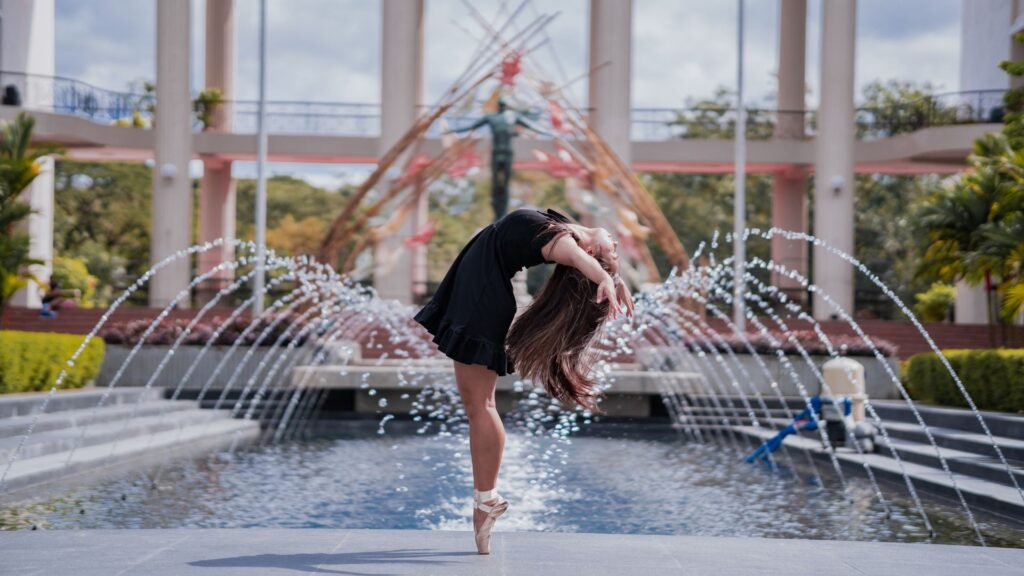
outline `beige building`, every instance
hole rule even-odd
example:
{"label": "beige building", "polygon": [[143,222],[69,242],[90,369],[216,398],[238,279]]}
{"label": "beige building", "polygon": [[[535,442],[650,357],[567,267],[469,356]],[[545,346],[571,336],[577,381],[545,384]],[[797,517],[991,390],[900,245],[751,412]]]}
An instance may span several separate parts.
{"label": "beige building", "polygon": [[[822,1],[819,70],[807,70],[807,0],[779,0],[778,108],[774,138],[748,143],[747,170],[773,174],[772,217],[774,226],[796,231],[808,231],[807,177],[815,174],[813,229],[830,245],[853,254],[854,173],[954,173],[962,168],[972,139],[999,126],[982,122],[944,126],[925,126],[913,133],[859,140],[855,134],[854,71],[856,48],[856,0]],[[153,130],[123,128],[85,118],[47,100],[45,83],[26,90],[24,106],[37,115],[39,136],[65,144],[74,158],[153,161],[153,227],[150,260],[155,263],[188,248],[192,226],[198,226],[200,242],[234,235],[235,192],[231,174],[231,162],[256,158],[256,139],[243,121],[246,110],[226,105],[205,132],[195,129],[191,109],[192,93],[207,86],[220,89],[228,101],[234,100],[234,0],[209,0],[199,4],[205,11],[205,86],[190,86],[192,1],[157,0],[156,48],[157,119]],[[272,125],[269,146],[270,161],[337,163],[372,163],[398,139],[422,105],[424,0],[379,0],[382,18],[381,103],[365,113],[370,129],[307,130],[296,124]],[[589,0],[589,58],[591,67],[608,62],[589,78],[590,122],[637,171],[731,172],[735,151],[730,141],[637,137],[630,99],[630,59],[635,37],[632,0]],[[968,91],[1006,88],[1006,81],[976,65],[1017,49],[1008,37],[1018,26],[1022,0],[966,0],[964,4],[961,90]],[[7,83],[17,80],[17,73],[53,77],[53,0],[26,2],[3,0],[1,60]],[[425,248],[407,249],[401,241],[426,221],[426,200],[398,234],[374,248],[376,259],[389,265],[375,283],[381,296],[411,303],[415,287],[426,282]],[[813,279],[843,310],[853,310],[854,269],[820,248],[810,253],[806,243],[777,240],[772,244],[772,259],[804,274],[813,260]],[[178,259],[160,271],[150,292],[151,305],[164,306],[189,285],[192,275],[187,259]],[[52,178],[41,178],[28,194],[44,210],[31,225],[42,258],[52,257],[44,222],[52,210]],[[804,89],[808,75],[818,75],[821,94],[815,133],[807,129]],[[189,163],[196,158],[203,163],[200,222],[191,222]],[[201,273],[234,255],[226,249],[207,252],[198,260]],[[957,320],[969,322],[983,320],[965,292]],[[223,273],[198,288],[199,299],[231,280]],[[543,140],[518,140],[517,157],[530,157],[530,147],[549,147]],[[818,319],[832,316],[831,308],[817,298],[812,307]],[[773,281],[800,297],[802,293],[794,282],[780,277]],[[11,118],[18,109],[0,106],[0,117]],[[425,152],[438,152],[441,143],[429,140]],[[36,305],[32,296],[21,295],[21,304]]]}

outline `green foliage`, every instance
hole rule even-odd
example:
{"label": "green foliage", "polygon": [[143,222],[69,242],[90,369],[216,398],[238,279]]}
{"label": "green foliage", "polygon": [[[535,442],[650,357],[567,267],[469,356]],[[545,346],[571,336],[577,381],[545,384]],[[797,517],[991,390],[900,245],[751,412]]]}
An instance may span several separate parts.
{"label": "green foliage", "polygon": [[129,115],[117,118],[113,121],[113,125],[121,127],[152,128],[155,124],[156,100],[156,84],[145,80],[139,79],[129,83],[128,88],[131,110]]}
{"label": "green foliage", "polygon": [[[872,174],[856,176],[854,198],[855,245],[854,256],[862,262],[905,302],[912,302],[914,295],[927,289],[930,282],[916,275],[920,241],[912,225],[913,208],[939,184],[939,178],[933,175],[917,176]],[[855,280],[856,309],[860,317],[901,318],[902,314],[890,298],[864,275],[858,273]]]}
{"label": "green foliage", "polygon": [[[279,175],[268,178],[267,184],[267,230],[279,227],[287,214],[297,221],[301,221],[311,217],[317,217],[329,223],[334,215],[340,213],[349,198],[349,189],[344,189],[334,192],[319,188],[303,180],[290,176]],[[255,234],[255,195],[256,181],[251,179],[241,179],[236,182],[237,198],[237,236],[241,239],[253,239]]]}
{"label": "green foliage", "polygon": [[936,281],[926,292],[916,294],[915,299],[914,312],[921,320],[929,322],[939,322],[944,321],[948,318],[950,309],[955,302],[956,294],[956,287]]}
{"label": "green foliage", "polygon": [[918,84],[911,81],[891,80],[887,82],[874,82],[864,87],[857,125],[857,138],[868,136],[883,137],[912,132],[930,125],[938,125],[951,124],[957,122],[957,109],[943,106],[934,96],[934,88],[930,83]]}
{"label": "green foliage", "polygon": [[[641,175],[642,180],[684,246],[692,253],[701,242],[709,242],[716,231],[722,234],[733,231],[734,180],[732,174],[661,174],[651,173]],[[749,174],[746,179],[747,227],[771,228],[771,178],[763,174]],[[669,273],[671,265],[661,248],[655,241],[649,240],[649,248],[662,277]],[[752,242],[748,244],[747,258],[760,257],[767,260],[770,256],[770,248],[766,242]],[[731,251],[731,245],[721,245],[720,250]],[[724,251],[715,256],[727,256]],[[764,271],[751,270],[756,275]],[[706,248],[703,253],[708,254],[711,250]]]}
{"label": "green foliage", "polygon": [[[686,104],[686,109],[677,113],[677,118],[670,125],[682,126],[681,139],[730,139],[734,137],[736,125],[735,102],[735,92],[722,88],[718,88],[712,98],[694,101],[689,99]],[[746,137],[753,140],[764,140],[772,137],[774,130],[774,123],[766,111],[755,108],[746,108]]]}
{"label": "green foliage", "polygon": [[61,385],[64,389],[81,387],[98,377],[105,351],[104,342],[99,338],[92,338],[73,366],[69,367],[67,363],[84,340],[85,336],[40,332],[0,331],[0,349],[4,350],[0,357],[0,393],[24,392],[48,390],[54,385],[61,370],[66,368],[68,372]]}
{"label": "green foliage", "polygon": [[90,274],[84,261],[78,258],[54,257],[51,277],[56,279],[60,284],[61,289],[78,289],[81,295],[76,302],[81,308],[91,308],[95,306],[97,278]]}
{"label": "green foliage", "polygon": [[969,157],[970,171],[951,184],[940,188],[926,198],[915,217],[918,229],[926,240],[919,270],[922,277],[937,279],[948,283],[963,280],[973,285],[983,282],[994,287],[999,297],[1004,299],[1002,317],[1008,320],[1020,312],[1019,299],[1005,299],[1024,279],[1024,151],[1013,150],[1008,139],[1004,134],[988,134],[975,141],[972,153]]}
{"label": "green foliage", "polygon": [[[149,268],[149,246],[150,242],[152,170],[141,164],[131,163],[100,163],[61,161],[56,163],[55,184],[54,248],[57,255],[82,261],[90,274],[97,278],[93,303],[103,306]],[[149,288],[144,287],[132,297],[132,303],[145,304]]]}
{"label": "green foliage", "polygon": [[36,264],[44,264],[41,260],[29,258],[30,240],[28,233],[20,231],[13,231],[0,236],[0,313],[10,298],[19,290],[27,286],[30,281],[41,285],[40,279],[36,278],[27,267]]}
{"label": "green foliage", "polygon": [[223,94],[219,89],[213,88],[203,89],[193,101],[193,111],[197,120],[201,123],[204,130],[210,127],[213,122],[215,112],[218,106],[224,102]]}
{"label": "green foliage", "polygon": [[[1024,411],[1024,349],[998,349],[994,350],[949,350],[943,352],[977,406],[982,409],[1016,412]],[[906,373],[906,384],[913,397],[920,401],[947,406],[964,407],[968,405],[951,376],[935,353],[921,353],[913,356],[907,360]]]}
{"label": "green foliage", "polygon": [[[1007,91],[1004,95],[1003,99],[1006,111],[1003,121],[1004,125],[1003,132],[1013,149],[1018,150],[1024,149],[1024,86],[1018,86]],[[998,66],[1009,75],[1016,78],[1024,76],[1024,61],[1003,61]],[[1018,32],[1013,35],[1013,41],[1024,43],[1024,33]]]}
{"label": "green foliage", "polygon": [[[987,134],[975,140],[969,162],[970,169],[953,185],[942,188],[930,196],[917,214],[920,230],[928,237],[920,268],[921,275],[949,282],[964,280],[973,285],[985,281],[990,302],[990,321],[996,320],[991,300],[993,290],[1002,302],[998,318],[1009,322],[1024,311],[1024,86],[1008,90],[1004,96],[1004,128],[1002,134]],[[1005,61],[998,65],[1012,77],[1024,76],[1024,61]],[[1024,42],[1024,33],[1017,32],[1013,37],[1016,42]]]}
{"label": "green foliage", "polygon": [[0,315],[12,295],[18,290],[28,285],[29,281],[39,282],[29,271],[28,266],[44,263],[37,259],[30,258],[30,239],[26,232],[15,229],[16,225],[32,213],[31,207],[19,198],[21,193],[38,176],[40,168],[37,161],[44,153],[55,153],[56,149],[32,148],[30,143],[35,119],[22,111],[14,120],[5,124],[0,135]]}

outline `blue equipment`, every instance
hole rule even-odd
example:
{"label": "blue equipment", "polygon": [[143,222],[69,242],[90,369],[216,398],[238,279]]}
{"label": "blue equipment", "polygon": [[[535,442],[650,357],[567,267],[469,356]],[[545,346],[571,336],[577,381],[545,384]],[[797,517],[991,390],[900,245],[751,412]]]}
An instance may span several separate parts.
{"label": "blue equipment", "polygon": [[[800,431],[814,431],[818,429],[818,423],[822,417],[822,399],[818,396],[810,397],[810,407],[806,408],[795,417],[793,421],[774,436],[761,444],[753,453],[746,457],[746,462],[752,463],[759,458],[763,461],[767,461],[769,454],[775,452],[782,444],[785,438]],[[827,400],[825,401],[840,405],[843,419],[851,417],[852,403],[848,397],[840,397],[834,402]],[[817,417],[812,416],[812,410]],[[838,423],[842,426],[842,422]]]}

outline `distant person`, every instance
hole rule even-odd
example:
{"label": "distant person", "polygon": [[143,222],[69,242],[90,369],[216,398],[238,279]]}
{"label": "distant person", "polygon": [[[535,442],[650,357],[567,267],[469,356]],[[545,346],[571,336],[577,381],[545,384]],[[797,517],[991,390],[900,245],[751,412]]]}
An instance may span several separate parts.
{"label": "distant person", "polygon": [[[497,377],[513,371],[543,386],[554,399],[578,404],[597,413],[595,383],[589,378],[591,342],[606,318],[624,312],[632,316],[633,304],[626,284],[618,275],[617,243],[606,229],[583,227],[557,211],[518,208],[477,232],[455,259],[431,300],[414,317],[431,334],[440,351],[453,360],[456,382],[468,418],[474,490],[474,534],[479,554],[489,554],[490,531],[496,519],[508,509],[508,502],[495,491],[505,438],[503,423],[494,403]],[[558,264],[540,293],[518,318],[511,278],[522,268],[553,262]]]}
{"label": "distant person", "polygon": [[3,95],[1,103],[6,106],[21,106],[22,102],[20,92],[15,84],[9,84],[4,87]]}
{"label": "distant person", "polygon": [[74,298],[81,298],[81,291],[78,289],[62,289],[59,282],[56,277],[51,277],[49,284],[49,289],[42,299],[42,307],[40,313],[41,317],[48,318],[54,318],[58,316],[58,309],[74,307]]}

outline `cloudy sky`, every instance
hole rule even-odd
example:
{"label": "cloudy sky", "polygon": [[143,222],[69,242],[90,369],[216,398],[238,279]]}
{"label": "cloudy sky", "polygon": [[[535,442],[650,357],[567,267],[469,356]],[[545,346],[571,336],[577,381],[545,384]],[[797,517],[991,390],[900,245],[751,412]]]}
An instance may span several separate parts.
{"label": "cloudy sky", "polygon": [[[379,101],[380,23],[379,4],[376,0],[269,0],[269,90],[271,99],[373,102]],[[636,107],[678,106],[688,98],[708,96],[718,87],[734,87],[736,2],[725,0],[634,0],[634,76],[633,97]],[[859,86],[875,80],[897,78],[932,83],[946,90],[957,90],[961,0],[859,0],[858,13],[857,81]],[[155,0],[57,0],[57,73],[113,89],[123,89],[130,81],[154,78]],[[426,98],[436,97],[468,61],[475,31],[467,10],[460,0],[428,0],[425,30]],[[575,77],[586,69],[587,0],[547,0],[533,3],[524,10],[524,22],[536,13],[535,5],[561,13],[549,27],[553,49],[539,52],[553,75]],[[753,101],[760,101],[772,94],[777,46],[778,0],[747,0],[747,81]],[[237,89],[242,99],[256,94],[258,0],[236,0]],[[810,0],[808,20],[808,78],[812,100],[817,90],[817,50],[821,0]],[[194,83],[202,79],[203,2],[193,0]],[[488,17],[503,3],[498,0],[472,1]]]}
{"label": "cloudy sky", "polygon": [[[269,0],[268,62],[269,98],[283,100],[379,102],[380,9],[378,0]],[[633,105],[637,107],[677,107],[692,99],[710,96],[718,87],[735,88],[736,2],[727,0],[634,0]],[[899,79],[930,83],[938,89],[953,91],[958,89],[961,0],[858,0],[856,78],[858,87],[876,80]],[[56,0],[56,73],[112,89],[125,89],[131,82],[155,77],[155,0]],[[430,102],[439,95],[462,70],[474,45],[475,28],[462,0],[427,0],[425,31],[425,97]],[[523,21],[532,19],[539,9],[561,12],[548,29],[553,42],[539,53],[553,77],[573,78],[585,72],[587,57],[587,0],[536,0],[524,10]],[[778,0],[747,0],[745,80],[750,103],[768,103],[774,90],[777,47]],[[236,0],[236,99],[256,98],[258,0]],[[808,0],[808,105],[816,105],[819,75],[817,54],[821,0]],[[193,0],[193,86],[201,87],[204,1]],[[498,0],[473,0],[473,5],[490,18],[504,3]],[[584,105],[585,83],[577,84],[578,101]]]}

